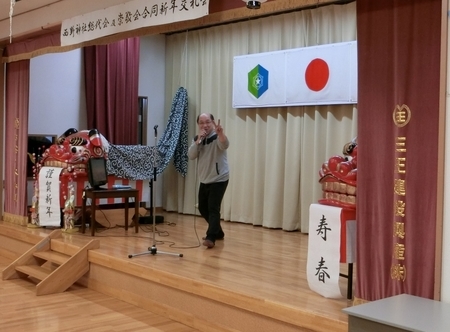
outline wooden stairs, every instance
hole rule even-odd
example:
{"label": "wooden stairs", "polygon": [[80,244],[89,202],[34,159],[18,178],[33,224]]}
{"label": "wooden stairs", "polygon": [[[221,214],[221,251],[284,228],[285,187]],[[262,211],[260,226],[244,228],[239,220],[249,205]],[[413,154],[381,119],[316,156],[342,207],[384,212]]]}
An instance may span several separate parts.
{"label": "wooden stairs", "polygon": [[28,278],[37,281],[36,290],[36,295],[44,295],[64,292],[84,275],[89,270],[88,251],[92,249],[98,249],[100,246],[100,240],[92,240],[77,251],[69,254],[65,249],[63,245],[58,244],[57,238],[61,237],[61,230],[54,230],[54,231],[18,258],[2,271],[2,279],[5,280],[21,278]]}

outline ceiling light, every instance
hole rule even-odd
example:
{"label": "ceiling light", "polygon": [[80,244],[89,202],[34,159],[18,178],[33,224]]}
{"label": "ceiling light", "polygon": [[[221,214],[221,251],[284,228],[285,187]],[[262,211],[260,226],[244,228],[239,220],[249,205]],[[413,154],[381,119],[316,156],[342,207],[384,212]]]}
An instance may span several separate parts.
{"label": "ceiling light", "polygon": [[243,0],[246,4],[248,9],[260,9],[261,5],[261,3],[268,1],[266,0],[253,1],[247,0]]}

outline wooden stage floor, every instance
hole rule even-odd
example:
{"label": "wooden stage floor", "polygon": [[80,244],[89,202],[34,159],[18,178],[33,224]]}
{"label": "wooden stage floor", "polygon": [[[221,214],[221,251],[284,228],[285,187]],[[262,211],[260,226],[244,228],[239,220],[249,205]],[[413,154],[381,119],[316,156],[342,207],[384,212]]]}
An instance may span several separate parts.
{"label": "wooden stage floor", "polygon": [[[152,225],[140,225],[139,233],[134,233],[134,227],[130,227],[126,233],[123,227],[123,210],[105,210],[97,212],[97,220],[106,227],[98,229],[94,238],[100,239],[100,249],[96,249],[90,264],[102,262],[109,267],[124,266],[116,268],[123,274],[130,270],[136,276],[160,282],[166,287],[172,286],[188,293],[209,298],[218,303],[222,301],[227,308],[235,307],[239,310],[254,313],[261,317],[266,316],[272,321],[280,321],[298,331],[347,331],[347,316],[341,310],[353,304],[345,298],[347,279],[341,278],[342,299],[327,299],[309,289],[306,277],[306,270],[308,235],[297,232],[287,232],[280,230],[262,228],[240,223],[222,222],[226,239],[216,242],[214,249],[207,249],[201,245],[201,238],[206,232],[206,222],[200,217],[164,212],[157,214],[164,216],[164,223],[156,224],[155,240],[157,251],[156,255],[149,254],[148,250],[153,244]],[[41,228],[36,229],[0,222],[0,240],[13,232],[35,236],[44,236],[52,230]],[[140,301],[129,295],[121,297],[121,290],[115,291],[88,279],[96,274],[94,272],[82,282],[85,286],[139,306]],[[92,239],[88,228],[85,234],[77,233],[63,233],[63,241],[80,247]],[[172,314],[170,318],[197,329],[206,331],[205,323],[186,322],[188,316]],[[0,245],[0,255],[13,256],[14,252]],[[236,324],[229,328],[220,323],[223,329],[214,328],[210,330],[237,331]],[[168,309],[164,304],[164,310],[159,307],[156,313],[163,314]],[[152,311],[151,305],[141,305],[146,309]],[[346,273],[346,265],[342,264],[342,273]],[[140,252],[145,254],[129,257]]]}

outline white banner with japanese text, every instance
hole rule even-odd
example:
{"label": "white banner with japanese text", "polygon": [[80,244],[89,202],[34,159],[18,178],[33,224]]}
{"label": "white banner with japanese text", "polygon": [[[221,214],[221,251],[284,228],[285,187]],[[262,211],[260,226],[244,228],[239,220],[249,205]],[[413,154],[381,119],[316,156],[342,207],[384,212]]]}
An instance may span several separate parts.
{"label": "white banner with japanese text", "polygon": [[125,3],[89,13],[71,18],[63,21],[61,29],[61,46],[72,45],[121,32],[133,30],[140,28],[159,25],[167,24],[175,22],[196,19],[208,15],[209,11],[209,0],[174,0],[170,1],[148,0],[133,0]]}
{"label": "white banner with japanese text", "polygon": [[356,41],[346,42],[299,48],[279,51],[245,55],[233,57],[233,98],[232,103],[234,108],[270,107],[314,105],[357,104],[357,45]]}
{"label": "white banner with japanese text", "polygon": [[319,204],[311,204],[310,208],[309,223],[307,270],[307,279],[310,289],[327,298],[343,298],[339,285],[340,267],[341,212],[341,208]]}
{"label": "white banner with japanese text", "polygon": [[38,200],[39,222],[40,226],[60,227],[61,223],[60,196],[60,174],[63,168],[57,167],[42,167],[39,172],[39,196]]}

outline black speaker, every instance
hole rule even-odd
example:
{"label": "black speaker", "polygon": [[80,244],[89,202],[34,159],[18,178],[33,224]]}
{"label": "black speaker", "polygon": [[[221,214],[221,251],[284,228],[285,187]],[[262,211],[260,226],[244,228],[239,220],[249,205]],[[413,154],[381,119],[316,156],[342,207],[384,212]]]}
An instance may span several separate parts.
{"label": "black speaker", "polygon": [[[139,224],[153,224],[153,216],[149,216],[151,215],[147,216],[140,216],[139,219]],[[164,223],[164,216],[157,216],[159,215],[155,216],[155,223],[157,224]]]}

